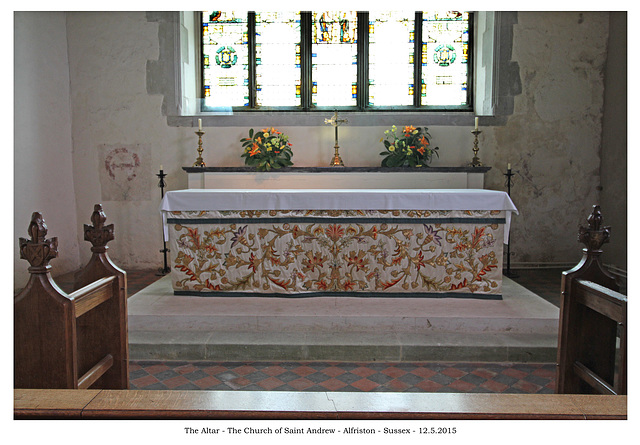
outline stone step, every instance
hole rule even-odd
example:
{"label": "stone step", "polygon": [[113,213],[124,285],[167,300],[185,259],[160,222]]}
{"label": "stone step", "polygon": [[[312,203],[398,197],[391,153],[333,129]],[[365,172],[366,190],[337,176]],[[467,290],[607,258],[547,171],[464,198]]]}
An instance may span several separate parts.
{"label": "stone step", "polygon": [[165,277],[129,299],[129,329],[130,355],[132,359],[237,361],[264,360],[397,361],[485,361],[544,362],[555,361],[559,309],[509,279],[503,281],[503,300],[397,298],[383,299],[332,297],[304,298],[234,298],[173,296],[170,281]]}
{"label": "stone step", "polygon": [[435,361],[523,362],[554,362],[556,358],[557,335],[541,334],[487,333],[481,335],[462,333],[409,334],[405,333],[388,334],[354,333],[317,334],[283,333],[230,332],[180,331],[136,331],[129,334],[131,358],[137,360],[273,361]]}
{"label": "stone step", "polygon": [[326,316],[320,315],[316,316],[300,315],[296,316],[216,315],[162,315],[143,315],[133,317],[130,330],[150,331],[167,329],[183,331],[227,332],[255,332],[268,334],[273,332],[306,333],[374,333],[379,332],[402,333],[463,332],[469,333],[506,332],[524,334],[531,334],[557,331],[557,320],[545,318],[506,317],[453,317],[409,316],[398,317],[380,316]]}

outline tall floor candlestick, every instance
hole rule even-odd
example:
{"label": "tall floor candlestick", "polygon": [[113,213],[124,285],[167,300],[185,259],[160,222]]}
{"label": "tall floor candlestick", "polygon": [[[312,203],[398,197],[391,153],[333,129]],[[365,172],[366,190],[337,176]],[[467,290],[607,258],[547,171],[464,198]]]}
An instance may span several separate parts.
{"label": "tall floor candlestick", "polygon": [[[163,249],[160,250],[161,253],[163,253],[164,261],[164,266],[157,271],[159,272],[155,275],[165,275],[170,272],[170,268],[168,265],[167,257],[167,253],[170,251],[167,247],[167,243],[165,237],[164,229],[162,230],[163,244]],[[163,171],[162,167],[161,167],[158,174],[155,175],[158,176],[159,180],[158,186],[161,190],[161,197],[164,198],[164,189],[166,185],[164,179],[167,175]]]}
{"label": "tall floor candlestick", "polygon": [[[509,235],[507,244],[506,259],[507,265],[505,269],[502,274],[510,278],[517,278],[519,275],[511,271],[511,257],[510,248],[511,244]],[[511,187],[513,183],[512,178],[514,175],[511,169],[511,165],[509,162],[506,175],[504,174],[506,178],[505,185],[507,188],[507,192],[510,197],[511,195]]]}

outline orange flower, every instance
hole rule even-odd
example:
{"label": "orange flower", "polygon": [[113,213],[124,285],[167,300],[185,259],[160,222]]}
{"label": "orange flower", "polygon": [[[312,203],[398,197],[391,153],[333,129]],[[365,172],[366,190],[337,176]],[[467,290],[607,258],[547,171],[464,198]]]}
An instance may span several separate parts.
{"label": "orange flower", "polygon": [[422,155],[425,153],[425,149],[424,147],[420,147],[417,151]]}
{"label": "orange flower", "polygon": [[265,128],[261,130],[262,133],[273,134],[281,134],[281,132],[280,132],[273,127],[269,128]]}
{"label": "orange flower", "polygon": [[252,149],[249,154],[251,155],[249,156],[253,156],[257,154],[260,154],[260,150],[258,145],[255,142],[252,147]]}
{"label": "orange flower", "polygon": [[405,126],[403,129],[405,136],[408,136],[412,134],[412,132],[416,130],[416,128],[412,126]]}
{"label": "orange flower", "polygon": [[424,146],[429,145],[429,142],[424,135],[423,135],[420,140],[420,143]]}

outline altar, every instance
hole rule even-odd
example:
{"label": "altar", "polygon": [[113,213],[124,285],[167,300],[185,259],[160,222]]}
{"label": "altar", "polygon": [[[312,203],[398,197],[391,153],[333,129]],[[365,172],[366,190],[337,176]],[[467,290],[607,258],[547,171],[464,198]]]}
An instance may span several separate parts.
{"label": "altar", "polygon": [[311,297],[334,296],[359,297],[436,297],[501,299],[503,244],[507,242],[511,216],[518,211],[505,192],[480,189],[312,189],[190,189],[166,192],[161,205],[165,235],[169,242],[173,291],[178,295],[217,296]]}

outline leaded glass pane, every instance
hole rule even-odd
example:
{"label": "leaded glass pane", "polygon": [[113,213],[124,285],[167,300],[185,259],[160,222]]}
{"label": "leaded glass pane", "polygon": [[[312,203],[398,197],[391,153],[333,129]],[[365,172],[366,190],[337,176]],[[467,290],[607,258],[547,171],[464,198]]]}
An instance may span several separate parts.
{"label": "leaded glass pane", "polygon": [[355,106],[357,102],[357,45],[356,41],[357,25],[357,13],[353,11],[348,12],[327,11],[313,13],[312,60],[312,101],[315,106]]}
{"label": "leaded glass pane", "polygon": [[203,63],[205,106],[212,107],[247,106],[249,101],[248,78],[248,33],[247,12],[203,11]]}
{"label": "leaded glass pane", "polygon": [[465,105],[467,101],[468,55],[469,31],[469,13],[450,11],[448,12],[423,12],[422,45],[422,76],[421,101],[422,105]]}
{"label": "leaded glass pane", "polygon": [[370,12],[369,17],[369,104],[375,106],[400,106],[413,105],[414,75],[414,30],[415,14],[411,12]]}
{"label": "leaded glass pane", "polygon": [[296,12],[256,12],[256,66],[257,88],[257,105],[262,106],[300,106],[301,71],[300,66],[300,14]]}

